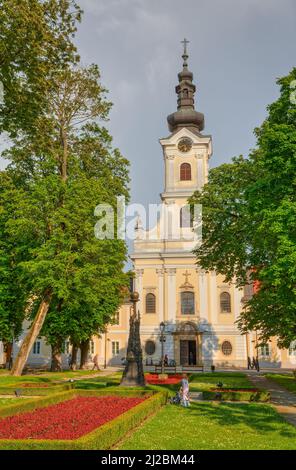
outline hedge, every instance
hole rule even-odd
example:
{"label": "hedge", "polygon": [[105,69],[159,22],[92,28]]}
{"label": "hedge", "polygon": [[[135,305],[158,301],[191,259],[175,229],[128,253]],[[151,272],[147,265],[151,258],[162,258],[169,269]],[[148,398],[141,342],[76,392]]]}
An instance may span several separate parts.
{"label": "hedge", "polygon": [[23,387],[16,385],[12,386],[0,387],[0,395],[15,395],[15,391],[18,390],[21,396],[46,396],[62,391],[70,390],[74,388],[74,383],[67,383],[65,384],[54,385],[52,384],[47,387],[29,386]]}
{"label": "hedge", "polygon": [[14,440],[0,439],[0,450],[85,450],[89,449],[98,450],[106,450],[112,447],[125,436],[127,432],[139,425],[142,421],[162,407],[167,402],[167,392],[161,392],[155,393],[143,390],[129,390],[99,391],[73,390],[68,392],[57,394],[50,397],[27,401],[27,403],[5,407],[0,410],[0,416],[3,417],[32,410],[37,408],[46,406],[79,396],[97,396],[101,395],[128,396],[145,396],[149,397],[144,401],[125,412],[121,415],[87,434],[75,440],[40,440],[36,439]]}
{"label": "hedge", "polygon": [[215,399],[229,401],[249,401],[262,402],[266,402],[270,400],[270,393],[266,391],[262,390],[257,392],[251,391],[203,391],[203,400],[213,400]]}

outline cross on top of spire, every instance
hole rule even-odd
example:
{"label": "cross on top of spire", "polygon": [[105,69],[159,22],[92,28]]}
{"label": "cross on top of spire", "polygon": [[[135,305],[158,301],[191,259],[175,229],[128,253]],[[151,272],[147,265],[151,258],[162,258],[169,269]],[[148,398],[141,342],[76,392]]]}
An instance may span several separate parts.
{"label": "cross on top of spire", "polygon": [[187,44],[189,44],[189,42],[185,37],[183,41],[180,42],[183,44],[184,49],[182,57],[183,59],[183,67],[187,67],[188,66],[187,61],[188,57],[187,48]]}
{"label": "cross on top of spire", "polygon": [[183,44],[184,48],[184,54],[187,54],[187,44],[189,44],[189,42],[185,37],[183,41],[180,42]]}

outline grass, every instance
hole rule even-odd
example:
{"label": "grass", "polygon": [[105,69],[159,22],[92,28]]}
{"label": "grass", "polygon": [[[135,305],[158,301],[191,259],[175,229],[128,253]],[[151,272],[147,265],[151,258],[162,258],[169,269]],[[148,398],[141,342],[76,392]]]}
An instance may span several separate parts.
{"label": "grass", "polygon": [[81,370],[77,371],[66,371],[58,373],[41,372],[34,374],[26,374],[19,377],[15,377],[10,375],[9,371],[1,371],[0,378],[0,386],[12,386],[17,385],[23,383],[50,383],[62,381],[66,381],[72,378],[78,378],[82,376],[85,376],[98,374],[98,371],[86,370]]}
{"label": "grass", "polygon": [[[281,417],[271,406],[263,404],[221,403],[200,402],[191,404],[191,408],[185,409],[179,406],[167,405],[146,421],[134,432],[128,435],[120,445],[120,449],[186,450],[215,449],[296,449],[296,428],[284,421]],[[242,388],[254,388],[245,375],[238,372],[221,373],[217,372],[191,375],[190,391],[207,391],[221,381],[225,387]],[[16,378],[0,373],[0,385],[12,385],[24,382],[42,382],[53,383],[57,380],[73,378],[83,375],[89,375],[92,371],[71,371],[60,374],[46,373],[35,375],[27,375]],[[87,390],[96,390],[103,392],[102,385],[110,392],[120,391],[124,394],[124,389],[118,387],[121,376],[121,372],[108,375],[79,380],[75,384],[77,388]],[[171,395],[179,388],[179,384],[168,386],[147,386],[145,390],[168,391]],[[21,400],[13,399],[0,399],[0,408],[16,402]],[[292,376],[278,376],[291,383]]]}
{"label": "grass", "polygon": [[255,388],[249,381],[245,374],[237,372],[232,372],[221,373],[217,372],[215,373],[211,373],[195,374],[190,382],[190,391],[207,391],[216,386],[218,382],[222,382],[224,387],[243,388]]}
{"label": "grass", "polygon": [[237,449],[248,450],[254,449],[267,450],[288,450],[296,449],[296,429],[281,418],[271,406],[258,404],[202,403],[192,403],[190,408],[184,408],[173,405],[166,405],[154,416],[143,424],[130,436],[125,439],[118,448],[122,450],[135,450],[139,449],[164,450],[233,450]]}
{"label": "grass", "polygon": [[296,380],[293,375],[283,374],[268,374],[264,375],[269,379],[274,381],[288,390],[296,394]]}
{"label": "grass", "polygon": [[26,399],[20,398],[22,399],[16,398],[0,398],[0,408],[6,406],[15,404],[21,400],[22,402],[28,400]]}

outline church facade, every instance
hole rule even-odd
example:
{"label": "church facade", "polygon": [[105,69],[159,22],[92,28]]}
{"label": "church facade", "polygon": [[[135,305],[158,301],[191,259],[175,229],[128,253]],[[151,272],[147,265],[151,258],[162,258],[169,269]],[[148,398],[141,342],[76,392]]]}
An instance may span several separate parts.
{"label": "church facade", "polygon": [[[248,357],[256,357],[257,353],[258,336],[256,332],[240,335],[236,322],[243,307],[244,289],[237,289],[234,282],[225,283],[223,277],[213,272],[206,272],[196,265],[196,258],[192,252],[198,240],[190,238],[192,231],[191,209],[187,202],[190,196],[207,182],[209,161],[212,153],[212,137],[202,133],[204,126],[204,115],[195,110],[194,97],[196,89],[187,62],[186,42],[183,56],[183,69],[178,75],[179,82],[176,87],[177,99],[177,111],[168,116],[169,137],[160,139],[165,173],[164,189],[161,195],[162,209],[160,218],[154,228],[147,231],[143,229],[140,220],[137,224],[133,251],[130,256],[132,260],[135,274],[135,287],[140,297],[138,308],[141,315],[141,337],[144,359],[147,365],[158,364],[161,358],[160,325],[165,324],[165,336],[164,351],[170,363],[178,365],[203,365],[205,370],[211,366],[246,367]],[[101,363],[118,364],[125,357],[129,326],[130,305],[127,303],[122,306],[117,315],[117,324],[110,327],[104,338],[98,340],[98,347]],[[259,361],[263,367],[295,367],[296,359],[294,351],[278,350],[274,339],[267,344],[258,348]]]}

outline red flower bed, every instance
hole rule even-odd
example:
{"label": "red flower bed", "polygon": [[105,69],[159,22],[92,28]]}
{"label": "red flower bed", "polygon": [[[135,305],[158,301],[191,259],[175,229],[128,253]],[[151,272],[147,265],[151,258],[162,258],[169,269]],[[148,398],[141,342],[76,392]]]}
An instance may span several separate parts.
{"label": "red flower bed", "polygon": [[0,419],[0,439],[65,439],[67,440],[76,439],[111,420],[138,404],[145,400],[143,398],[133,397],[107,396],[102,397],[79,397],[46,407],[37,409],[33,411]]}
{"label": "red flower bed", "polygon": [[145,377],[147,383],[154,385],[168,384],[168,385],[172,384],[176,384],[180,382],[182,378],[182,376],[180,375],[169,375],[167,379],[162,379],[164,380],[159,379],[159,378],[158,374],[147,374]]}

